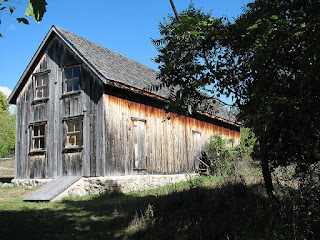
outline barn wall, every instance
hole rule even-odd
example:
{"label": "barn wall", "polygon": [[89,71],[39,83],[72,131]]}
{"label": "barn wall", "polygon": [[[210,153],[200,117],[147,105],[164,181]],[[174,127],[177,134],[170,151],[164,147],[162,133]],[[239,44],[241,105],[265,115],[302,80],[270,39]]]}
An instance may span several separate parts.
{"label": "barn wall", "polygon": [[[182,116],[172,113],[167,113],[158,106],[152,106],[150,99],[148,104],[133,100],[135,97],[129,100],[123,98],[114,93],[110,94],[107,89],[104,99],[106,119],[106,153],[105,172],[100,175],[113,175],[136,174],[147,172],[151,174],[172,174],[193,171],[195,167],[195,145],[194,134],[200,134],[201,138],[201,147],[203,151],[209,143],[209,138],[217,133],[221,133],[224,138],[231,139],[235,139],[235,144],[239,144],[240,138],[239,129],[230,125],[220,123],[216,120],[215,124],[204,121],[198,119]],[[145,122],[145,129],[147,166],[145,171],[134,170],[134,131],[133,126],[134,118]]]}
{"label": "barn wall", "polygon": [[[187,172],[194,170],[195,140],[194,134],[200,134],[202,151],[207,146],[210,136],[221,132],[225,138],[234,138],[238,144],[239,138],[239,129],[210,118],[198,116],[192,118],[164,112],[162,103],[125,90],[120,90],[116,87],[106,86],[91,71],[59,38],[53,35],[43,49],[35,63],[30,69],[27,82],[21,91],[17,99],[16,165],[15,178],[50,178],[65,175],[100,176],[140,174],[148,173],[153,174],[170,174]],[[83,145],[80,149],[64,149],[65,135],[65,126],[64,121],[73,117],[82,119]],[[63,68],[75,64],[81,65],[80,85],[82,89],[77,94],[63,95]],[[46,122],[46,149],[42,152],[30,152],[30,126],[40,122]],[[49,70],[49,97],[46,101],[34,102],[33,74]],[[141,165],[144,169],[134,168],[135,155],[137,146],[142,143],[142,135],[135,138],[138,130],[144,132],[145,143],[146,163]],[[143,121],[143,127],[135,128],[134,121]]]}
{"label": "barn wall", "polygon": [[[91,74],[89,70],[73,52],[57,37],[53,37],[40,56],[35,65],[30,71],[29,79],[17,98],[17,118],[16,122],[17,126],[16,140],[16,167],[15,178],[52,178],[56,176],[69,175],[75,175],[94,176],[100,172],[96,170],[97,165],[99,169],[104,156],[100,151],[103,135],[101,131],[105,125],[103,110],[103,86],[101,81]],[[72,117],[81,117],[83,120],[83,149],[65,150],[64,143],[65,138],[63,121]],[[63,67],[78,64],[81,66],[81,72],[80,81],[81,91],[76,94],[66,95],[63,94]],[[46,122],[46,151],[38,153],[34,153],[30,152],[30,125],[39,122]],[[34,87],[33,74],[38,72],[49,71],[49,97],[47,101],[41,102],[34,102]]]}

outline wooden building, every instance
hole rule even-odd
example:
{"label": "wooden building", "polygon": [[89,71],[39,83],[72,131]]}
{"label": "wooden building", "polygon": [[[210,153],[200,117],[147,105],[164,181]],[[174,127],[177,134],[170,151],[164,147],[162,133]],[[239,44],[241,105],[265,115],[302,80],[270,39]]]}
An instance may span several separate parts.
{"label": "wooden building", "polygon": [[15,178],[21,179],[36,178],[53,178],[66,175],[85,176],[106,176],[144,174],[174,174],[195,171],[195,154],[199,154],[208,143],[209,137],[217,133],[222,133],[225,138],[234,138],[237,145],[240,137],[238,124],[230,120],[226,110],[216,103],[211,112],[200,112],[192,117],[188,117],[165,112],[164,108],[168,101],[168,90],[162,89],[156,92],[148,92],[144,90],[150,85],[160,83],[156,78],[157,72],[132,60],[56,26],[52,26],[24,72],[9,98],[9,103],[17,105],[16,136],[16,163]]}

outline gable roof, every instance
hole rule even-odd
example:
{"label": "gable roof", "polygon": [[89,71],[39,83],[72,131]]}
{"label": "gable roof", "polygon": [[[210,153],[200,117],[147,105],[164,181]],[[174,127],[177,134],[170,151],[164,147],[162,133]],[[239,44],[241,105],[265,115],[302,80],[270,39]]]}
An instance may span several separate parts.
{"label": "gable roof", "polygon": [[[17,97],[28,79],[28,75],[31,74],[32,68],[43,49],[51,35],[55,34],[61,38],[80,58],[83,62],[87,64],[91,69],[104,83],[126,88],[143,94],[159,98],[166,101],[169,98],[170,92],[168,88],[161,88],[160,90],[147,92],[145,89],[151,86],[160,84],[162,82],[157,77],[158,72],[146,66],[88,40],[61,28],[53,25],[44,39],[16,85],[8,99],[11,104],[15,104]],[[215,102],[209,110],[205,111],[214,117],[231,123],[235,121],[235,119],[229,115],[227,110],[223,107],[221,103]]]}

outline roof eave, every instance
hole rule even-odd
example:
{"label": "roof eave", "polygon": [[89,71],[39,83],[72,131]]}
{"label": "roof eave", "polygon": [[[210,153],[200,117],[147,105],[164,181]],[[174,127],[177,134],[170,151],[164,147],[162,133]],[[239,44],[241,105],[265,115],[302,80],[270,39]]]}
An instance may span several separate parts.
{"label": "roof eave", "polygon": [[84,57],[76,47],[74,47],[72,43],[65,37],[64,36],[56,27],[56,26],[52,25],[54,26],[52,27],[57,35],[64,41],[66,45],[74,51],[78,56],[93,72],[94,73],[101,79],[104,84],[108,84],[109,82],[109,80],[104,77],[88,60]]}
{"label": "roof eave", "polygon": [[70,43],[57,28],[53,25],[47,34],[29,63],[27,67],[24,71],[18,82],[14,88],[12,92],[8,98],[8,102],[11,104],[16,104],[16,101],[20,91],[22,90],[26,76],[27,76],[31,68],[34,64],[40,53],[46,44],[52,33],[53,32],[59,36],[65,43],[65,44],[73,50],[79,57],[83,62],[87,64],[92,71],[98,76],[99,76],[103,83],[108,84],[109,82],[100,72],[96,70],[92,64]]}

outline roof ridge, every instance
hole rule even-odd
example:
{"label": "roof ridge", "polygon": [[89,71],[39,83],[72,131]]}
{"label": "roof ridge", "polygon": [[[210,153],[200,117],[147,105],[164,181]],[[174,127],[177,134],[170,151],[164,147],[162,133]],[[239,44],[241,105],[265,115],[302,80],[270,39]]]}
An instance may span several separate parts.
{"label": "roof ridge", "polygon": [[66,30],[65,29],[60,27],[56,25],[52,25],[52,27],[56,28],[56,30],[58,30],[63,36],[63,32],[74,35],[75,36],[87,42],[89,42],[108,51],[113,54],[117,55],[126,59],[149,69],[157,73],[158,73],[158,71],[151,68],[147,66],[124,55],[114,51],[102,45],[90,40],[83,37],[70,31]]}

